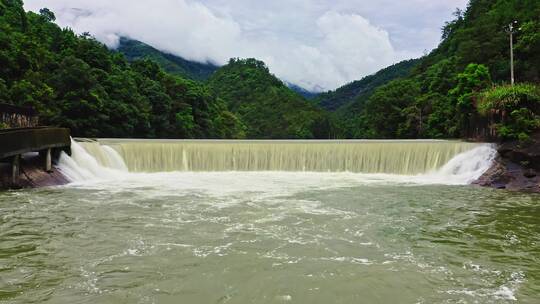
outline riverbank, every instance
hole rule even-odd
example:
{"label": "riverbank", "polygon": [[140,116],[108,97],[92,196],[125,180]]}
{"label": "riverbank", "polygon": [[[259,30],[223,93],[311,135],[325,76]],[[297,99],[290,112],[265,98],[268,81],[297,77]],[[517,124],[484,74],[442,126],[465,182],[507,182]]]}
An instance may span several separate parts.
{"label": "riverbank", "polygon": [[514,191],[540,193],[540,132],[536,132],[531,138],[531,142],[524,144],[517,141],[502,143],[497,146],[498,156],[491,168],[474,183],[481,186]]}

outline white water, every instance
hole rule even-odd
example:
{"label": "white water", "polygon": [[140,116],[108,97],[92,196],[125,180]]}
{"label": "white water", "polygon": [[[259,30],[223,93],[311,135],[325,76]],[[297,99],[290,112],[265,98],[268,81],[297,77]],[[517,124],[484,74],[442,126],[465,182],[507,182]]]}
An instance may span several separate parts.
{"label": "white water", "polygon": [[[207,172],[209,177],[218,177],[216,182],[223,182],[223,174],[229,174],[227,180],[234,184],[233,177],[242,190],[248,187],[257,188],[257,179],[278,175],[280,179],[288,180],[292,185],[297,184],[299,188],[319,185],[322,178],[326,182],[333,181],[334,185],[344,183],[349,184],[358,183],[362,184],[375,183],[430,184],[464,185],[473,182],[489,169],[496,155],[496,151],[490,144],[481,144],[456,155],[440,168],[430,170],[421,174],[412,175],[377,173],[325,172],[304,172],[300,171],[292,172],[237,172],[237,174],[230,174],[233,172]],[[189,184],[190,176],[195,172],[160,172],[147,174],[130,172],[121,155],[114,149],[109,146],[96,143],[82,145],[73,141],[71,157],[65,154],[60,157],[59,168],[64,175],[73,182],[81,183],[91,181],[123,180],[130,181],[138,180],[148,182],[154,181],[161,184],[166,184],[172,182],[171,187],[178,187],[179,180]],[[298,178],[298,183],[292,182]]]}
{"label": "white water", "polygon": [[[6,214],[21,214],[6,217],[6,246],[26,250],[29,238],[17,237],[22,230],[34,232],[28,236],[34,244],[31,254],[24,252],[25,265],[21,265],[21,254],[8,256],[2,279],[25,284],[3,286],[17,295],[14,303],[72,303],[83,297],[90,302],[115,303],[120,299],[130,302],[186,302],[191,303],[248,302],[273,303],[291,301],[297,303],[354,303],[363,298],[365,302],[404,303],[534,303],[538,282],[533,275],[539,272],[536,264],[521,262],[538,260],[532,237],[539,227],[529,215],[538,200],[534,197],[518,196],[471,187],[452,187],[443,185],[465,185],[476,179],[490,167],[497,152],[488,144],[472,144],[464,151],[447,152],[452,156],[436,168],[419,174],[359,173],[343,171],[222,171],[189,171],[138,173],[125,163],[118,145],[111,141],[73,144],[71,157],[63,154],[59,167],[74,183],[67,187],[6,194],[0,197]],[[396,149],[382,149],[384,157],[370,151],[373,159],[389,159],[395,165],[382,164],[379,168],[395,170],[399,162],[430,168],[419,161],[425,156],[427,164],[434,159],[422,150],[433,141],[417,146],[411,141]],[[440,142],[442,146],[432,147],[430,151],[445,155],[444,147],[460,146],[456,143]],[[177,159],[178,149],[168,159],[163,152],[153,161]],[[311,146],[299,159],[317,151]],[[150,161],[152,155],[143,149],[143,159]],[[348,158],[355,160],[354,148]],[[60,284],[51,287],[51,278]],[[201,164],[187,163],[184,168]],[[46,274],[32,277],[28,273]],[[198,155],[195,149],[186,153]],[[197,158],[181,157],[190,161]]]}
{"label": "white water", "polygon": [[237,171],[246,172],[262,171],[295,172],[347,172],[376,174],[380,173],[406,175],[415,175],[434,171],[440,168],[457,155],[478,146],[479,144],[455,141],[411,140],[407,141],[401,140],[384,141],[380,140],[312,141],[298,140],[268,141],[253,140],[249,141],[167,140],[109,140],[103,139],[98,142],[85,142],[80,144],[103,165],[110,167],[100,150],[100,144],[111,145],[121,156],[131,172],[214,172],[218,171],[223,172]]}
{"label": "white water", "polygon": [[68,179],[74,182],[81,182],[93,180],[104,179],[123,178],[128,175],[128,170],[120,155],[113,149],[107,146],[100,146],[96,145],[95,152],[99,153],[109,166],[104,166],[93,156],[79,144],[72,140],[71,147],[71,157],[62,152],[59,161],[59,169]]}

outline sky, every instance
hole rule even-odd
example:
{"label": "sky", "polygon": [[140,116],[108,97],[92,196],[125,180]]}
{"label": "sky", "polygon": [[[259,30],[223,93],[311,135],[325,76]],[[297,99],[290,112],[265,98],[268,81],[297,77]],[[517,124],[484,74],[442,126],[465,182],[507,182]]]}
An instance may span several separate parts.
{"label": "sky", "polygon": [[194,61],[209,62],[220,65],[226,64],[231,57],[256,58],[264,61],[275,75],[284,81],[314,92],[330,90],[373,73],[400,60],[419,57],[436,47],[440,41],[441,29],[445,22],[452,19],[452,13],[458,8],[465,8],[468,0],[273,0],[269,1],[253,0],[25,0],[25,9],[36,11],[45,6],[55,12],[58,24],[63,27],[69,27],[78,33],[88,32],[112,48],[116,47],[121,36],[142,41],[156,48]]}

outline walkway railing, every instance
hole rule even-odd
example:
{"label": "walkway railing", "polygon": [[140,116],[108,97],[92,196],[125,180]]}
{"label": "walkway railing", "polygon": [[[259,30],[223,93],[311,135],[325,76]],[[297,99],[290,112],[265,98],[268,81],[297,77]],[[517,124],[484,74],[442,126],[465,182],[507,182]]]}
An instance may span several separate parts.
{"label": "walkway railing", "polygon": [[25,107],[21,107],[8,104],[0,104],[0,128],[4,129],[7,128],[24,128],[35,127],[39,125],[39,120],[37,111],[31,108]]}
{"label": "walkway railing", "polygon": [[[71,139],[70,138],[70,130],[65,128],[47,127],[39,126],[38,112],[31,108],[20,107],[7,104],[0,104],[0,162],[7,162],[11,164],[9,174],[10,186],[15,188],[18,184],[22,157],[25,153],[38,152],[43,158],[43,167],[45,171],[52,172],[52,163],[53,159],[58,157],[59,152],[63,150],[69,152]],[[0,174],[5,175],[3,171]]]}

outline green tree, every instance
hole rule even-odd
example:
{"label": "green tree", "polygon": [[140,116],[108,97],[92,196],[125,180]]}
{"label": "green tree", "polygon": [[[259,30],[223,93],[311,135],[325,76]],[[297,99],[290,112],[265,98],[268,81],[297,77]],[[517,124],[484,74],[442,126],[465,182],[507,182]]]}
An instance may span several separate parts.
{"label": "green tree", "polygon": [[459,130],[462,130],[462,136],[465,136],[471,126],[477,112],[476,110],[478,94],[485,89],[491,86],[492,83],[488,68],[484,65],[470,63],[463,72],[458,74],[457,79],[457,86],[449,92],[450,97],[456,102],[457,124]]}
{"label": "green tree", "polygon": [[291,90],[272,74],[263,62],[253,59],[231,59],[227,65],[221,68],[210,78],[209,87],[214,96],[218,96],[224,100],[231,111],[236,116],[245,124],[247,138],[277,139],[296,138],[329,138],[329,128],[324,122],[329,123],[328,115],[318,107]]}
{"label": "green tree", "polygon": [[420,88],[418,83],[413,80],[395,80],[380,88],[375,91],[366,104],[362,115],[364,123],[368,128],[367,136],[373,138],[395,138],[412,137],[414,133],[414,127],[406,122],[408,113],[405,109],[414,104],[416,99],[420,94]]}
{"label": "green tree", "polygon": [[[0,101],[35,107],[40,113],[42,123],[71,128],[74,136],[103,137],[128,137],[211,138],[223,136],[242,136],[242,122],[229,112],[224,102],[211,94],[205,85],[165,73],[159,65],[149,60],[136,61],[130,64],[121,54],[111,51],[88,34],[78,36],[69,29],[62,29],[52,22],[56,19],[54,13],[47,9],[42,9],[39,14],[24,11],[21,0],[2,0],[0,7]],[[224,122],[224,116],[229,120]],[[218,128],[231,128],[223,130]]]}
{"label": "green tree", "polygon": [[52,22],[54,22],[56,19],[55,14],[47,8],[43,8],[39,10],[40,15],[47,21]]}
{"label": "green tree", "polygon": [[516,68],[518,79],[540,82],[540,21],[529,21],[520,26],[520,30],[517,36],[516,51],[516,56],[517,60],[516,64]]}

